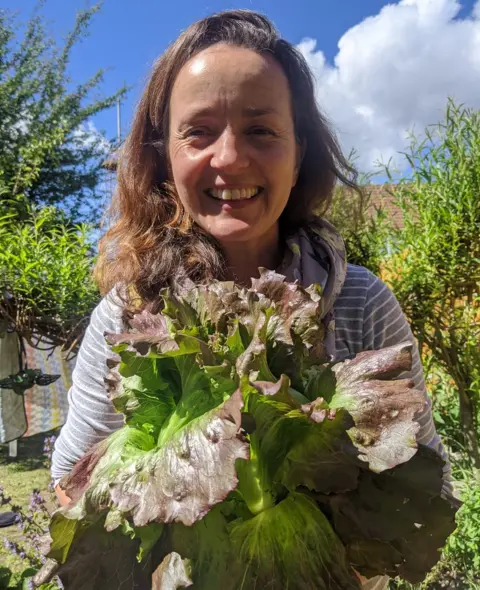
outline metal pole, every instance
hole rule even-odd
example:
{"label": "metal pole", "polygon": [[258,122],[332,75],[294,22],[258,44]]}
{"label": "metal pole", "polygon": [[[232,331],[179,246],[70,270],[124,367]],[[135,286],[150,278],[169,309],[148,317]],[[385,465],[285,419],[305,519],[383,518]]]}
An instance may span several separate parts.
{"label": "metal pole", "polygon": [[18,440],[16,439],[14,440],[9,442],[9,457],[12,458],[16,458],[18,453]]}

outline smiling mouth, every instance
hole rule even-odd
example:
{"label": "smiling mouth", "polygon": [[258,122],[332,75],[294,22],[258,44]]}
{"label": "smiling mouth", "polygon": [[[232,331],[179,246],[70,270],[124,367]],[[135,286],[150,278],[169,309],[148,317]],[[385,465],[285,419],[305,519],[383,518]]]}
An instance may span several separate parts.
{"label": "smiling mouth", "polygon": [[207,195],[218,200],[223,201],[235,201],[248,200],[253,198],[260,194],[264,189],[261,187],[249,187],[251,188],[231,189],[218,189],[216,188],[208,189],[205,191]]}

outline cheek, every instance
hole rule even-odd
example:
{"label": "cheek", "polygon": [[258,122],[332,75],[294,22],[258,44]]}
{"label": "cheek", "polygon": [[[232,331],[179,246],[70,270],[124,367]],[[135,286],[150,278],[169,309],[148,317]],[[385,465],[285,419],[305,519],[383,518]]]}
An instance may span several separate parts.
{"label": "cheek", "polygon": [[201,174],[202,166],[201,162],[196,158],[191,157],[184,151],[178,151],[172,154],[170,161],[170,166],[172,179],[176,186],[179,193],[185,198],[187,198],[193,194]]}
{"label": "cheek", "polygon": [[270,146],[270,149],[266,150],[264,157],[268,166],[272,168],[275,167],[277,171],[281,170],[283,175],[288,175],[294,170],[296,161],[294,146],[287,144],[281,144],[274,146]]}
{"label": "cheek", "polygon": [[291,189],[295,183],[296,177],[296,168],[297,164],[296,157],[296,152],[288,146],[279,146],[279,148],[270,152],[264,160],[264,169],[268,171],[268,175],[272,184],[288,199]]}

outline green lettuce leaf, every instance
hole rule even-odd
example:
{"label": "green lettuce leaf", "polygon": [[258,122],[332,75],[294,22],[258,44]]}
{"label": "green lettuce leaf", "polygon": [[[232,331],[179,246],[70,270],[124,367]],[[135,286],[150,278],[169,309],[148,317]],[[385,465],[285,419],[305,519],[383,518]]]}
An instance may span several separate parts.
{"label": "green lettuce leaf", "polygon": [[[399,378],[411,365],[411,345],[407,343],[382,350],[363,352],[353,359],[333,364],[325,358],[321,291],[316,285],[306,290],[265,269],[248,290],[226,281],[161,292],[157,314],[146,310],[134,316],[127,331],[105,335],[113,353],[105,386],[114,406],[125,418],[126,425],[90,450],[60,484],[74,501],[54,514],[50,525],[51,547],[44,581],[57,569],[68,588],[101,587],[103,577],[107,589],[120,582],[110,569],[115,558],[122,561],[121,575],[138,580],[139,588],[257,589],[266,588],[359,588],[350,563],[364,575],[398,574],[412,580],[421,580],[439,557],[439,550],[454,527],[455,500],[441,495],[442,459],[416,445],[417,418],[427,402],[411,381]],[[94,556],[104,551],[108,564],[100,570]]]}
{"label": "green lettuce leaf", "polygon": [[235,466],[237,459],[249,459],[248,445],[241,434],[241,417],[240,410],[243,405],[241,393],[238,389],[223,405],[190,422],[161,447],[145,454],[116,475],[110,482],[110,494],[112,502],[120,511],[131,514],[135,526],[142,526],[152,521],[165,522],[181,522],[189,526],[204,516],[213,505],[224,500],[231,491],[236,488],[238,481]]}
{"label": "green lettuce leaf", "polygon": [[191,577],[194,588],[199,589],[221,588],[226,590],[230,588],[239,588],[244,572],[233,552],[228,529],[228,519],[224,513],[226,507],[222,505],[217,505],[201,520],[189,527],[181,524],[172,525],[170,529],[171,536],[167,546],[170,551],[178,552],[181,556],[189,560]]}
{"label": "green lettuce leaf", "polygon": [[245,563],[245,579],[255,581],[255,586],[247,583],[244,588],[267,588],[282,590],[286,588],[307,590],[311,589],[346,590],[360,588],[358,579],[348,563],[344,548],[332,529],[327,519],[312,499],[301,493],[293,493],[276,505],[258,514],[253,519],[233,521],[230,528],[230,536],[234,551],[240,561]]}
{"label": "green lettuce leaf", "polygon": [[358,458],[359,453],[348,436],[347,432],[352,425],[353,421],[350,415],[343,410],[339,410],[332,414],[327,414],[328,410],[311,410],[312,403],[303,408],[310,412],[310,419],[316,423],[310,423],[307,435],[300,440],[293,443],[282,465],[279,477],[285,486],[293,490],[300,486],[323,493],[338,493],[357,488],[361,464]]}

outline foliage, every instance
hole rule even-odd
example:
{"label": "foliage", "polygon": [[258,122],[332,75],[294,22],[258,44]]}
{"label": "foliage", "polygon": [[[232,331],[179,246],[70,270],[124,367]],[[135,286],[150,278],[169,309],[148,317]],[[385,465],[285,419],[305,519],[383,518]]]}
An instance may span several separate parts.
{"label": "foliage", "polygon": [[459,415],[457,395],[453,381],[432,359],[430,354],[425,359],[427,389],[432,399],[434,417],[437,429],[448,449],[452,465],[453,478],[458,492],[464,504],[457,514],[457,529],[449,538],[443,551],[441,560],[421,585],[411,585],[398,579],[391,583],[391,589],[406,590],[439,590],[443,589],[456,590],[480,590],[480,487],[476,481],[474,472],[471,467],[468,455],[463,445],[462,434],[459,423]]}
{"label": "foliage", "polygon": [[[5,537],[3,541],[4,552],[0,552],[2,559],[2,565],[0,569],[0,588],[16,590],[28,590],[34,587],[32,578],[45,562],[43,551],[50,518],[50,511],[44,498],[36,488],[31,494],[28,507],[20,505],[11,497],[7,494],[5,489],[0,484],[0,506],[4,506],[15,512],[18,517],[18,531],[16,535],[10,535],[10,539]],[[49,469],[55,436],[46,436],[42,461],[45,468]],[[47,584],[40,586],[40,590],[58,590],[62,587],[59,581],[55,579]],[[54,495],[53,486],[49,486],[50,494]],[[31,490],[31,471],[28,484]],[[18,490],[15,491],[18,499]]]}
{"label": "foliage", "polygon": [[455,564],[457,571],[464,572],[469,572],[477,575],[477,581],[480,585],[480,487],[477,482],[473,479],[471,473],[466,472],[461,487],[464,503],[458,515],[458,530],[450,538],[444,550],[444,558],[447,563],[451,562]]}
{"label": "foliage", "polygon": [[59,345],[75,350],[82,335],[92,310],[100,297],[91,277],[93,259],[87,226],[72,226],[65,223],[65,216],[52,206],[38,210],[33,208],[21,215],[10,211],[0,216],[0,291],[3,295],[0,301],[0,332],[13,329],[36,345],[48,347]]}
{"label": "foliage", "polygon": [[471,469],[463,471],[462,480],[458,482],[460,493],[464,503],[457,516],[457,529],[449,538],[442,554],[442,559],[427,577],[424,583],[413,586],[401,580],[396,580],[391,587],[403,590],[415,589],[420,590],[438,590],[442,589],[475,590],[480,589],[480,488]]}
{"label": "foliage", "polygon": [[[362,174],[358,180],[359,190],[357,191],[343,185],[337,186],[329,209],[326,217],[340,232],[345,242],[348,262],[366,267],[376,274],[380,274],[382,262],[386,254],[391,237],[390,228],[385,210],[377,204],[372,202],[372,193],[375,186],[370,184],[372,174]],[[350,157],[353,164],[355,160],[354,152]]]}
{"label": "foliage", "polygon": [[[171,587],[194,584],[198,588],[358,588],[360,584],[351,566],[365,576],[388,573],[416,581],[422,579],[440,557],[438,551],[454,527],[455,501],[442,492],[442,461],[434,451],[415,445],[416,414],[424,409],[425,401],[409,380],[394,379],[411,364],[411,346],[407,344],[359,354],[355,359],[329,366],[324,351],[324,330],[319,311],[323,300],[315,285],[306,290],[271,271],[264,271],[248,291],[229,282],[187,287],[182,293],[162,292],[162,313],[143,312],[133,318],[129,332],[106,335],[115,355],[107,381],[113,405],[125,415],[125,426],[90,450],[61,484],[73,502],[53,515],[50,530],[52,541],[49,556],[46,575],[35,578],[45,582],[55,570],[68,588],[117,588],[120,577],[128,575],[140,585],[160,589],[165,576],[179,581]],[[90,567],[103,554],[103,572]]]}
{"label": "foliage", "polygon": [[396,233],[393,255],[385,261],[386,277],[408,318],[421,347],[426,347],[436,361],[454,381],[459,397],[459,412],[465,445],[476,469],[480,475],[480,454],[478,446],[477,413],[480,391],[480,244],[480,112],[457,106],[450,101],[443,122],[427,128],[424,138],[419,139],[412,134],[410,147],[406,155],[412,173],[400,179],[394,188],[394,193],[403,211],[405,226]]}
{"label": "foliage", "polygon": [[57,47],[54,41],[48,38],[42,17],[35,15],[25,27],[24,35],[20,35],[22,28],[13,15],[0,10],[0,196],[4,209],[6,202],[23,212],[25,201],[31,205],[54,205],[63,209],[73,222],[96,219],[103,195],[99,187],[105,172],[101,165],[110,144],[101,133],[90,130],[88,124],[91,117],[113,105],[126,92],[124,87],[113,95],[100,99],[91,97],[103,80],[104,70],[97,71],[89,80],[73,87],[68,74],[68,66],[73,48],[86,36],[91,19],[99,9],[98,5],[78,13],[74,28],[67,37],[63,47]]}

